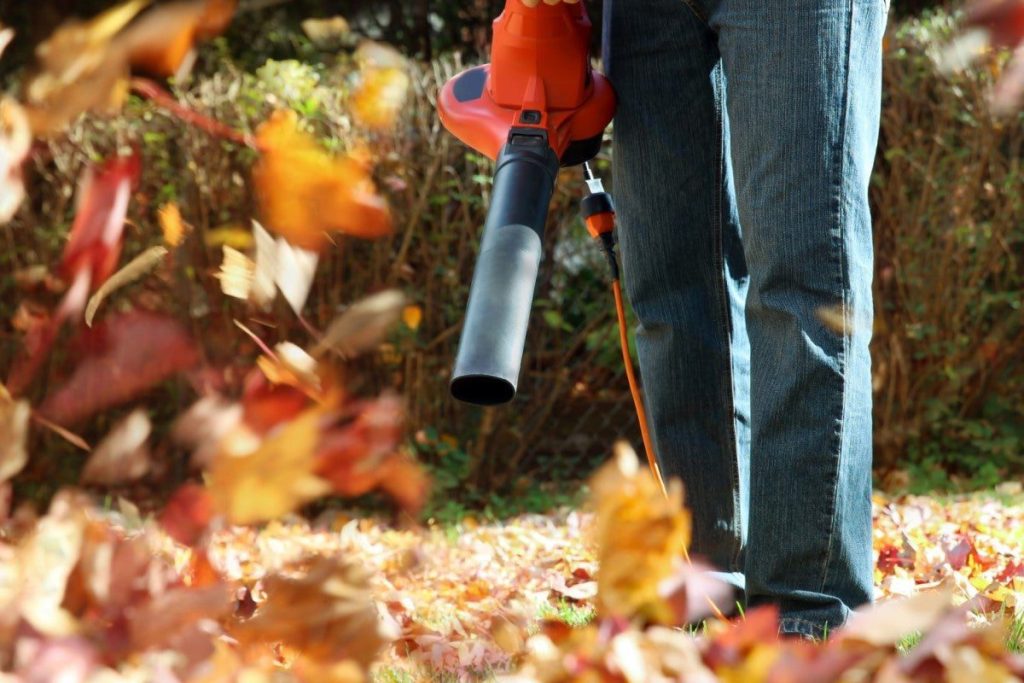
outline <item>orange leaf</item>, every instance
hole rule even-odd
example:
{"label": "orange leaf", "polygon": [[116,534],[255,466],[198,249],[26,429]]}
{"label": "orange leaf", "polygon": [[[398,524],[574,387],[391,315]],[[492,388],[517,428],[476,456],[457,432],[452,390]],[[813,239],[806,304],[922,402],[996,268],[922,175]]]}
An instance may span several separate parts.
{"label": "orange leaf", "polygon": [[186,2],[178,2],[160,6],[147,13],[120,36],[120,41],[128,55],[128,59],[131,65],[161,76],[174,76],[188,61],[196,42],[213,37],[221,33],[229,24],[237,5],[237,0],[194,0]]}
{"label": "orange leaf", "polygon": [[185,545],[193,545],[202,536],[214,513],[213,501],[207,490],[198,484],[189,483],[182,486],[173,494],[161,513],[159,519],[159,524],[172,538]]}
{"label": "orange leaf", "polygon": [[312,250],[322,250],[330,244],[329,233],[338,232],[365,238],[379,237],[392,233],[391,215],[384,201],[378,194],[365,166],[351,158],[330,156],[321,150],[313,138],[298,129],[294,112],[278,111],[257,130],[257,140],[262,156],[252,172],[265,225],[296,246]]}
{"label": "orange leaf", "polygon": [[367,41],[362,44],[356,52],[355,56],[361,67],[359,84],[352,95],[351,106],[356,119],[365,126],[379,130],[392,127],[405,102],[410,83],[404,60],[398,52],[391,47]]}
{"label": "orange leaf", "polygon": [[181,215],[180,210],[176,203],[172,202],[162,206],[159,210],[158,215],[158,220],[162,231],[164,242],[171,247],[178,247],[182,242],[185,235],[185,227]]}
{"label": "orange leaf", "polygon": [[314,452],[319,434],[317,426],[323,415],[320,410],[310,409],[273,432],[253,449],[238,453],[223,449],[213,460],[208,471],[209,488],[218,509],[233,524],[248,524],[269,520],[294,511],[306,503],[320,497],[330,491],[327,483],[314,474],[315,459]]}

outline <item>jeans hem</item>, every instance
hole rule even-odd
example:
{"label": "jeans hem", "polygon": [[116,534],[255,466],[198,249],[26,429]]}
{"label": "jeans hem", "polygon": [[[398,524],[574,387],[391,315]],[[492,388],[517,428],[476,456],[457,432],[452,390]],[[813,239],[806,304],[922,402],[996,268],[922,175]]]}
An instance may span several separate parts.
{"label": "jeans hem", "polygon": [[809,639],[824,640],[829,633],[837,627],[832,625],[828,622],[818,622],[812,621],[798,617],[782,617],[779,622],[779,633],[782,635],[798,635]]}

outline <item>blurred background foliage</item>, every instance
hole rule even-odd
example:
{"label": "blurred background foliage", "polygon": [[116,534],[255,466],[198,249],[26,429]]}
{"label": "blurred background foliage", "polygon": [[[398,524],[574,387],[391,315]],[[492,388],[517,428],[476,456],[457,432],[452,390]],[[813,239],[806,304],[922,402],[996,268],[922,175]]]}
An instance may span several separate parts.
{"label": "blurred background foliage", "polygon": [[[561,499],[605,457],[614,438],[639,439],[618,351],[615,322],[602,259],[576,216],[583,185],[577,171],[565,171],[554,200],[519,398],[508,407],[480,409],[455,403],[446,388],[489,192],[490,162],[468,151],[441,129],[432,106],[438,85],[485,52],[488,22],[499,11],[500,0],[246,1],[230,32],[202,48],[196,70],[173,90],[193,107],[249,132],[276,107],[293,107],[328,149],[345,149],[353,127],[343,102],[354,70],[350,49],[361,35],[391,41],[412,57],[413,91],[397,131],[374,139],[378,177],[396,214],[397,235],[384,242],[347,241],[324,258],[307,311],[309,322],[322,326],[343,306],[372,291],[397,285],[424,310],[417,328],[402,327],[380,353],[364,362],[366,375],[408,397],[410,446],[434,471],[439,491],[428,513],[442,516],[454,506],[543,507]],[[871,195],[875,218],[877,320],[874,346],[877,478],[886,487],[920,489],[987,486],[1024,473],[1024,201],[1021,197],[1022,120],[990,117],[984,95],[1004,60],[995,55],[977,71],[940,75],[931,57],[955,28],[955,17],[929,1],[895,2],[885,49],[885,85],[881,138]],[[210,363],[249,368],[258,350],[232,329],[232,319],[245,317],[245,304],[224,298],[214,277],[222,254],[206,239],[215,229],[246,225],[253,208],[247,181],[252,152],[214,139],[135,98],[117,118],[82,117],[64,137],[47,142],[26,171],[30,199],[12,223],[2,228],[0,256],[0,367],[7,367],[21,343],[12,321],[23,298],[14,275],[19,269],[56,262],[73,217],[74,186],[83,167],[130,140],[140,143],[146,168],[131,211],[125,260],[159,240],[156,208],[175,200],[195,233],[181,251],[169,282],[136,285],[113,298],[145,300],[191,321],[196,335],[225,342],[206,345]],[[67,16],[85,16],[112,3],[98,0],[39,0],[1,4],[0,20],[20,30],[2,74],[4,90],[16,90],[35,43]],[[75,480],[81,457],[55,437],[43,434],[26,479],[44,488]],[[187,385],[172,381],[147,402],[159,430],[191,402]],[[353,32],[314,43],[302,28],[305,19],[344,15]],[[273,328],[259,330],[270,343],[303,333],[293,315],[282,308]],[[185,476],[183,460],[171,452],[164,472],[170,481]],[[112,413],[91,423],[86,436],[102,435],[119,415]],[[607,178],[607,157],[597,163]]]}

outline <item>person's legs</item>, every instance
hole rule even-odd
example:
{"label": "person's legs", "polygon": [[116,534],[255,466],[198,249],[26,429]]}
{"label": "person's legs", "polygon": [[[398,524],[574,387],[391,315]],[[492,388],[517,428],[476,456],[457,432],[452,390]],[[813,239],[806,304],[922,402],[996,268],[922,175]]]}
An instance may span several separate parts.
{"label": "person's legs", "polygon": [[[751,419],[752,431],[750,516],[744,569],[748,604],[778,603],[782,608],[782,631],[816,636],[843,623],[851,609],[872,599],[871,500],[871,387],[869,345],[872,322],[872,238],[867,189],[877,140],[881,74],[881,44],[887,0],[719,0],[708,16],[716,33],[729,88],[727,97],[737,198],[750,279],[746,315],[751,353]],[[822,321],[821,310],[839,308],[850,322],[845,332],[832,330]]]}
{"label": "person's legs", "polygon": [[639,323],[636,337],[644,388],[658,459],[664,478],[681,477],[694,524],[692,553],[704,556],[741,587],[749,438],[747,387],[748,348],[742,310],[747,278],[729,169],[727,121],[720,105],[725,86],[720,59],[711,30],[682,0],[616,0],[611,3],[610,36],[605,66],[620,98],[614,126],[613,176],[625,286]]}

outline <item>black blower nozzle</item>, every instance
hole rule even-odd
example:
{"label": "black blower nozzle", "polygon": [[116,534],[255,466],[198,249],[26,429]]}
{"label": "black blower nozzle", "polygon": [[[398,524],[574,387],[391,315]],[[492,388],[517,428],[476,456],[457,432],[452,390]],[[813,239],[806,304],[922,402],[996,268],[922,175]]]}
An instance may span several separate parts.
{"label": "black blower nozzle", "polygon": [[511,401],[515,396],[537,276],[542,256],[542,241],[549,205],[560,164],[543,131],[514,128],[497,159],[493,180],[492,199],[485,224],[450,387],[451,395],[458,400],[479,405],[495,405]]}

